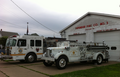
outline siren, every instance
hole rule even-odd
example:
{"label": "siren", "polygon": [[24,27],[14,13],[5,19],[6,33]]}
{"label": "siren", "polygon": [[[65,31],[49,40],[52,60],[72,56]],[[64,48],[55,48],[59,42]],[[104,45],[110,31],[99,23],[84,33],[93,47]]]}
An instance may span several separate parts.
{"label": "siren", "polygon": [[17,35],[13,35],[12,37],[17,37]]}

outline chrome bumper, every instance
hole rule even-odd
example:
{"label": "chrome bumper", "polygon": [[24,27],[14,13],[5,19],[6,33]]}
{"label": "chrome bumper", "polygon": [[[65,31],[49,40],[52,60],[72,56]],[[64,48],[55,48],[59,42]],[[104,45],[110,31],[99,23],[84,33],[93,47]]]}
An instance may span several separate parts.
{"label": "chrome bumper", "polygon": [[43,57],[40,59],[47,61],[55,61],[55,59],[50,57]]}
{"label": "chrome bumper", "polygon": [[3,60],[11,60],[12,58],[12,56],[8,55],[1,55],[0,53],[0,59]]}

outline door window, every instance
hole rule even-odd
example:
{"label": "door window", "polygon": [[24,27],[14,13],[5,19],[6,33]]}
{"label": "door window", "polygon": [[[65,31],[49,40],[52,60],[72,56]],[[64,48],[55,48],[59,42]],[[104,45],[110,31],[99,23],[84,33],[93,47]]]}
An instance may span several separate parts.
{"label": "door window", "polygon": [[34,46],[34,40],[30,40],[30,46]]}
{"label": "door window", "polygon": [[36,46],[41,46],[41,40],[36,40],[36,42],[35,40],[36,44],[35,42]]}
{"label": "door window", "polygon": [[17,45],[18,46],[26,46],[26,39],[19,39]]}

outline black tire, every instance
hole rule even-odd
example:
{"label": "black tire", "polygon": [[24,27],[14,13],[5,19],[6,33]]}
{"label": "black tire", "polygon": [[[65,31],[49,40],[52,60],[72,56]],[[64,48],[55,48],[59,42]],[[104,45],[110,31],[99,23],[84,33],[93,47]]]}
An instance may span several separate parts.
{"label": "black tire", "polygon": [[65,69],[67,65],[68,62],[66,57],[64,56],[59,57],[56,61],[56,67],[59,69]]}
{"label": "black tire", "polygon": [[26,61],[24,60],[18,60],[22,63],[24,63]]}
{"label": "black tire", "polygon": [[37,59],[35,55],[36,54],[31,53],[27,54],[27,56],[25,57],[25,61],[29,63],[32,63],[36,61]]}
{"label": "black tire", "polygon": [[97,58],[97,60],[96,61],[98,65],[102,64],[103,59],[102,55],[98,55]]}
{"label": "black tire", "polygon": [[43,62],[44,65],[48,67],[48,66],[52,66],[53,62],[47,61],[49,62],[45,62],[45,59]]}
{"label": "black tire", "polygon": [[87,63],[87,61],[80,61],[80,63]]}
{"label": "black tire", "polygon": [[104,59],[104,62],[108,63],[108,59]]}

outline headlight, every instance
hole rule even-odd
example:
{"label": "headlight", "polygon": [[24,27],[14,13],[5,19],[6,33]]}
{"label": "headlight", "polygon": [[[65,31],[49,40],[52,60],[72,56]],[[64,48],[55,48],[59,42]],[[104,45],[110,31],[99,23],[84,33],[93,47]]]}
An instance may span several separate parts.
{"label": "headlight", "polygon": [[54,58],[54,54],[52,53],[51,52],[51,57]]}
{"label": "headlight", "polygon": [[46,51],[42,56],[44,57],[46,55]]}

